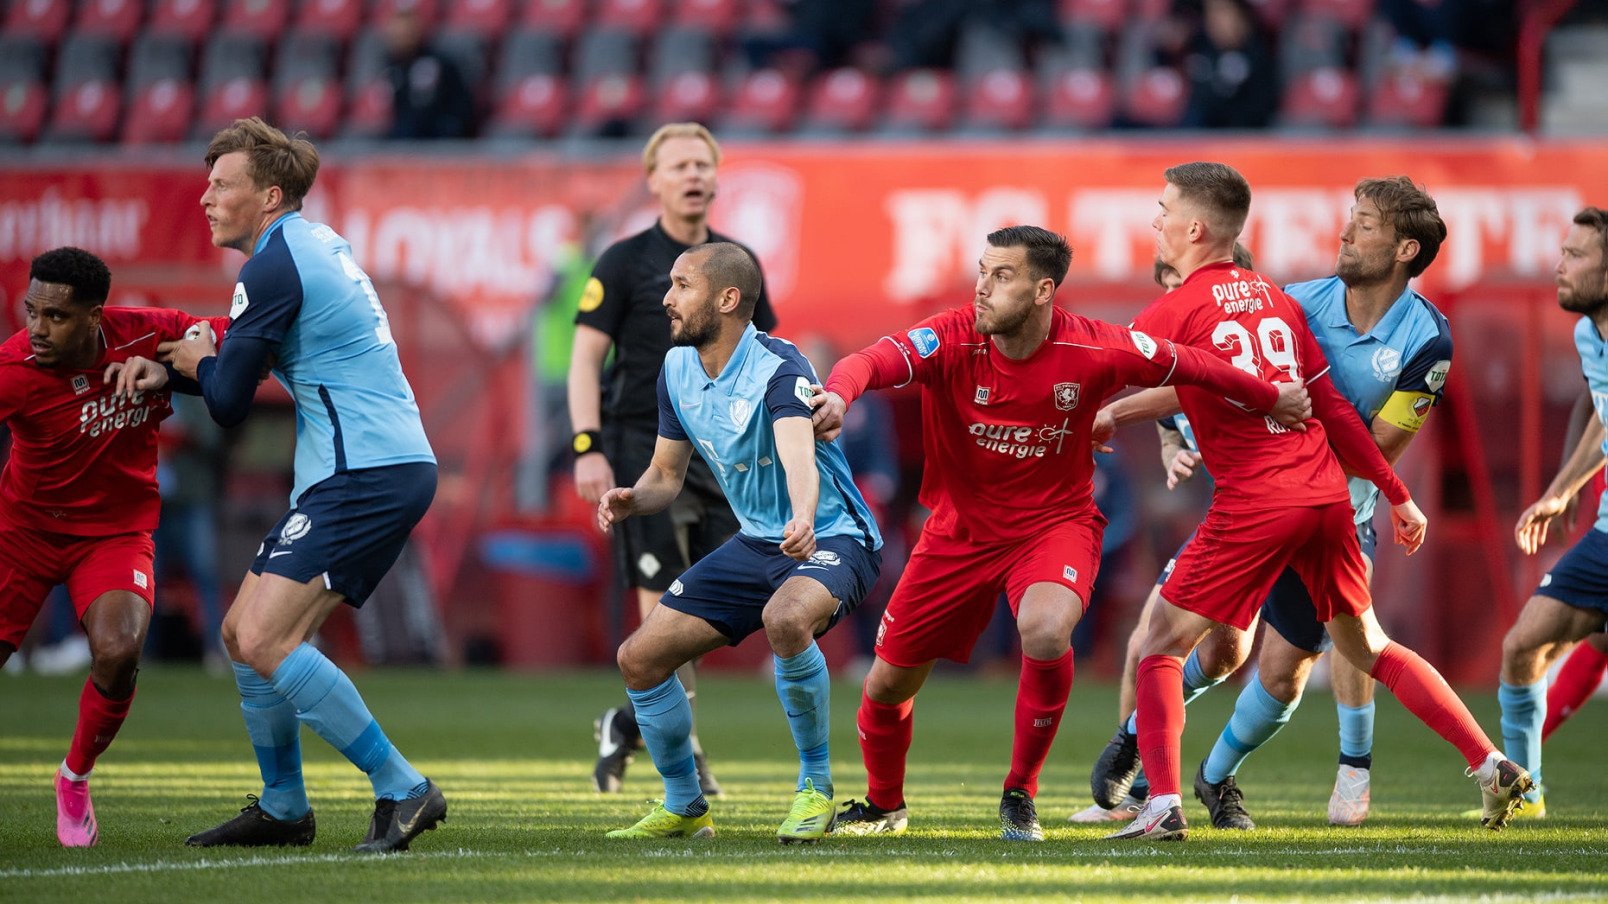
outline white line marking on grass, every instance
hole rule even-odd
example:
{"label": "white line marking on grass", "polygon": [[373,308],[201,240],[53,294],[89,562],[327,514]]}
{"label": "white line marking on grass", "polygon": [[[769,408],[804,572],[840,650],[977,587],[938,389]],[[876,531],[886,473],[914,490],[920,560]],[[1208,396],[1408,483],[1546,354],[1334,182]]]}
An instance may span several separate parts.
{"label": "white line marking on grass", "polygon": [[[41,869],[13,869],[0,871],[0,879],[22,879],[143,873],[179,872],[334,863],[384,862],[385,856],[352,853],[271,857],[260,856],[235,859],[204,859],[193,861],[157,861],[146,863],[117,863],[98,866],[75,866]],[[503,852],[485,852],[460,849],[454,851],[404,854],[404,859],[461,859],[506,858],[522,855]]]}

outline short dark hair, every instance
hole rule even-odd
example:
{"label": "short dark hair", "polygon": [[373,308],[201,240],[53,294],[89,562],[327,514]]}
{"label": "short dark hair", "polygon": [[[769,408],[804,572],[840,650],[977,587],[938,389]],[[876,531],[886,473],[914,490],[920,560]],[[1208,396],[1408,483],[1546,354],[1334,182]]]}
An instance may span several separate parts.
{"label": "short dark hair", "polygon": [[1164,276],[1169,272],[1177,274],[1177,269],[1158,258],[1154,261],[1153,272],[1153,281],[1159,286],[1165,288]]}
{"label": "short dark hair", "polygon": [[1421,248],[1408,266],[1409,276],[1416,277],[1423,273],[1435,259],[1447,235],[1447,229],[1433,198],[1406,176],[1362,179],[1355,187],[1354,196],[1357,200],[1368,199],[1377,205],[1398,238],[1416,240]]}
{"label": "short dark hair", "polygon": [[1250,209],[1251,191],[1249,184],[1239,172],[1227,164],[1212,162],[1191,162],[1170,167],[1163,172],[1165,180],[1178,188],[1181,198],[1204,206],[1219,227],[1237,237],[1242,230]]}
{"label": "short dark hair", "polygon": [[105,303],[109,295],[111,276],[108,266],[95,255],[81,248],[66,246],[44,252],[32,260],[29,273],[30,280],[69,286],[72,290],[72,301],[81,305],[91,307]]}
{"label": "short dark hair", "polygon": [[316,150],[303,131],[289,137],[281,130],[254,116],[247,119],[239,119],[213,136],[206,152],[205,162],[209,170],[221,156],[241,151],[247,155],[247,172],[259,190],[277,185],[284,194],[286,209],[300,210],[305,196],[311,189],[319,167],[319,158]]}
{"label": "short dark hair", "polygon": [[1063,236],[1041,227],[1024,225],[1003,227],[987,235],[987,243],[996,248],[1025,247],[1028,266],[1034,279],[1050,278],[1056,287],[1060,286],[1068,272],[1073,255],[1072,247]]}
{"label": "short dark hair", "polygon": [[1234,263],[1241,268],[1255,270],[1255,263],[1254,256],[1250,250],[1241,243],[1236,242],[1234,246],[1232,258]]}
{"label": "short dark hair", "polygon": [[1597,231],[1603,263],[1608,267],[1608,212],[1596,206],[1588,206],[1579,211],[1573,218],[1572,223],[1592,229]]}
{"label": "short dark hair", "polygon": [[757,262],[746,248],[733,242],[712,242],[696,246],[693,250],[704,254],[700,268],[709,280],[711,286],[717,293],[729,287],[736,287],[741,295],[737,313],[744,319],[752,319],[762,285],[761,271]]}

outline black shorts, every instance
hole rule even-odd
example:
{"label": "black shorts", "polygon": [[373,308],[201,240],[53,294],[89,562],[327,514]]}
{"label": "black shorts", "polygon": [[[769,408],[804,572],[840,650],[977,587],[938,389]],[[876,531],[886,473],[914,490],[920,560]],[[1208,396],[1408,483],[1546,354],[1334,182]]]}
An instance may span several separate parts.
{"label": "black shorts", "polygon": [[1534,594],[1551,598],[1570,606],[1608,615],[1608,534],[1595,528],[1586,532],[1556,563],[1542,579]]}
{"label": "black shorts", "polygon": [[436,490],[437,466],[429,461],[342,472],[309,487],[266,536],[250,569],[253,574],[273,573],[302,584],[321,575],[327,588],[342,594],[349,605],[360,607],[396,560],[412,530],[427,511]]}
{"label": "black shorts", "polygon": [[[621,586],[642,588],[662,594],[691,565],[712,552],[737,533],[740,526],[706,461],[694,450],[683,489],[668,509],[652,515],[634,516],[616,526],[614,547],[616,571]],[[603,446],[618,485],[631,487],[650,465],[657,440],[656,431],[616,429],[605,431]]]}

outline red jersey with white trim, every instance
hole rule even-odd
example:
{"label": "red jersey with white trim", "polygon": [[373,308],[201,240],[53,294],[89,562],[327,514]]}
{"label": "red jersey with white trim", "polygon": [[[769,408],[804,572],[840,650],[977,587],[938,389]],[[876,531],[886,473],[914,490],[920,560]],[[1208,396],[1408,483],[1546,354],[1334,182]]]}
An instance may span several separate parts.
{"label": "red jersey with white trim", "polygon": [[[1321,390],[1313,384],[1327,380],[1327,361],[1309,329],[1302,306],[1258,274],[1227,262],[1207,265],[1192,273],[1181,286],[1149,305],[1133,322],[1134,329],[1212,353],[1236,367],[1270,381],[1305,380],[1314,396]],[[1217,483],[1212,504],[1225,510],[1254,510],[1287,506],[1312,506],[1350,499],[1345,474],[1331,449],[1323,423],[1309,419],[1306,432],[1293,430],[1225,399],[1189,386],[1176,387],[1180,404],[1194,431],[1203,461]]]}
{"label": "red jersey with white trim", "polygon": [[1048,524],[1097,513],[1093,500],[1092,422],[1104,399],[1128,384],[1152,386],[1164,383],[1175,369],[1173,345],[1055,307],[1047,340],[1024,360],[1012,360],[976,329],[971,305],[943,312],[883,341],[893,343],[907,363],[909,379],[922,384],[924,470],[920,501],[933,511],[932,526],[959,538],[993,542],[1030,537]]}
{"label": "red jersey with white trim", "polygon": [[[160,503],[156,479],[158,423],[172,413],[168,391],[137,393],[131,398],[117,398],[103,378],[107,365],[136,356],[156,359],[158,343],[180,339],[200,319],[176,310],[104,307],[101,319],[102,353],[90,369],[46,368],[35,363],[26,329],[0,344],[0,418],[12,431],[12,450],[0,476],[0,521],[28,528],[78,536],[106,536],[154,529],[158,522]],[[208,320],[219,337],[227,329],[228,317]]]}

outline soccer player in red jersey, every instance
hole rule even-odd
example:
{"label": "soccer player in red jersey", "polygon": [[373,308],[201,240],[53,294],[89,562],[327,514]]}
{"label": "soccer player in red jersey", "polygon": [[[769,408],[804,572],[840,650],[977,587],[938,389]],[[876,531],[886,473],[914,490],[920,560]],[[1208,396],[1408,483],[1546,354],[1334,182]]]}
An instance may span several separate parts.
{"label": "soccer player in red jersey", "polygon": [[1278,415],[1285,423],[1299,423],[1307,411],[1304,389],[1288,382],[1280,389],[1198,351],[1070,313],[1053,302],[1073,253],[1062,237],[1039,227],[1014,226],[991,233],[980,261],[973,304],[941,313],[838,362],[817,399],[818,426],[830,435],[849,405],[865,391],[919,382],[923,391],[925,469],[920,501],[933,511],[878,628],[875,662],[866,680],[857,721],[870,785],[866,801],[851,801],[838,818],[838,830],[856,834],[904,831],[908,822],[902,784],[911,735],[913,698],[940,657],[965,663],[1003,590],[1017,619],[1023,653],[1011,764],[1000,808],[1002,835],[1007,840],[1042,840],[1033,797],[1074,677],[1070,639],[1095,580],[1105,520],[1093,502],[1091,427],[1103,400],[1126,385],[1197,385]]}
{"label": "soccer player in red jersey", "polygon": [[0,665],[15,651],[54,585],[65,583],[89,641],[93,663],[80,697],[78,720],[69,750],[55,778],[58,840],[66,847],[94,846],[99,834],[87,781],[97,759],[113,741],[129,710],[154,595],[152,531],[157,524],[160,506],[156,476],[158,423],[172,413],[168,394],[126,386],[117,379],[123,361],[134,356],[155,357],[160,342],[180,339],[196,318],[173,310],[106,307],[111,275],[103,261],[81,249],[63,246],[33,259],[24,303],[27,327],[0,344],[0,418],[12,431],[12,451],[0,477]]}
{"label": "soccer player in red jersey", "polygon": [[[1185,277],[1185,283],[1142,311],[1133,328],[1207,350],[1264,379],[1305,379],[1318,423],[1299,433],[1192,386],[1179,387],[1179,402],[1195,431],[1205,464],[1217,480],[1212,506],[1194,538],[1181,554],[1149,624],[1137,684],[1139,748],[1152,795],[1133,823],[1110,838],[1182,839],[1188,835],[1179,793],[1179,742],[1183,727],[1182,661],[1216,623],[1247,630],[1278,575],[1288,565],[1306,586],[1338,652],[1395,692],[1405,706],[1462,753],[1485,794],[1484,823],[1494,830],[1504,826],[1533,782],[1522,768],[1503,758],[1438,672],[1415,653],[1387,638],[1374,616],[1341,460],[1352,471],[1374,482],[1391,503],[1395,538],[1410,554],[1422,543],[1427,521],[1327,374],[1327,364],[1298,303],[1258,275],[1235,266],[1230,254],[1250,207],[1250,187],[1239,173],[1225,164],[1197,162],[1169,168],[1154,225],[1159,257]],[[1120,401],[1111,417],[1123,424]],[[1095,436],[1103,440],[1107,426],[1103,421]]]}

